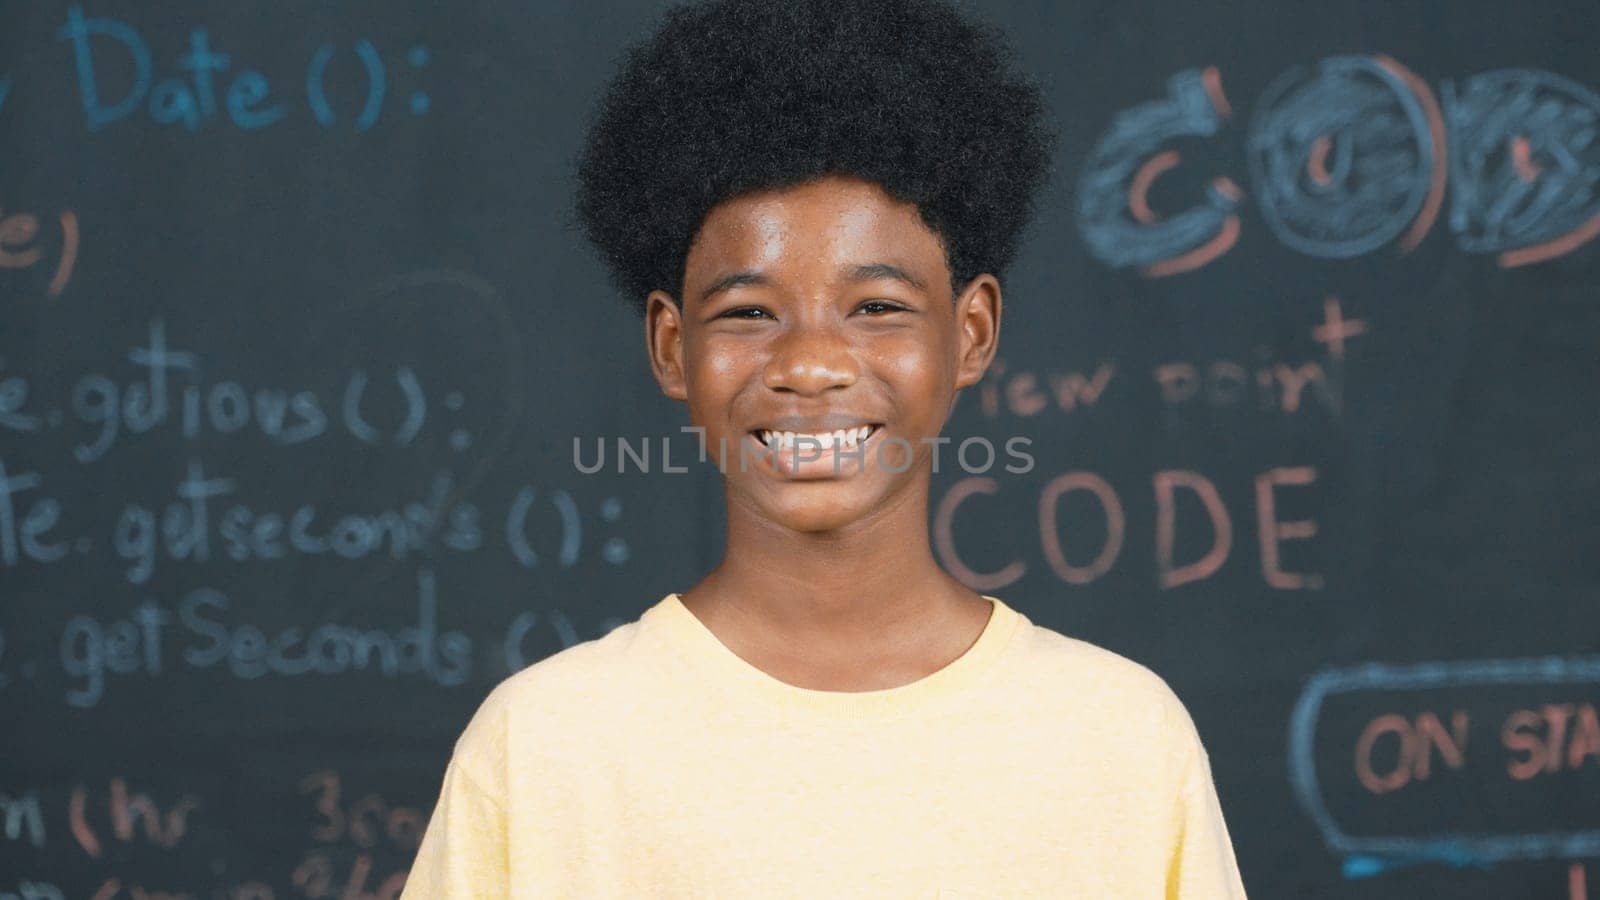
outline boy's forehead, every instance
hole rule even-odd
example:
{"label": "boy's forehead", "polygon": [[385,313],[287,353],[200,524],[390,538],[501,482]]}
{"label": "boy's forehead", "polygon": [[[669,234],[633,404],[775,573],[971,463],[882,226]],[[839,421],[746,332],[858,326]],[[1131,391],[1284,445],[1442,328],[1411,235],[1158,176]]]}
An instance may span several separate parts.
{"label": "boy's forehead", "polygon": [[942,248],[936,236],[923,223],[914,205],[896,200],[872,183],[853,179],[831,178],[788,189],[747,194],[718,204],[706,218],[690,252],[690,269],[703,265],[763,269],[782,264],[818,264],[831,268],[863,262],[893,259],[896,265],[916,267],[930,274],[942,261]]}

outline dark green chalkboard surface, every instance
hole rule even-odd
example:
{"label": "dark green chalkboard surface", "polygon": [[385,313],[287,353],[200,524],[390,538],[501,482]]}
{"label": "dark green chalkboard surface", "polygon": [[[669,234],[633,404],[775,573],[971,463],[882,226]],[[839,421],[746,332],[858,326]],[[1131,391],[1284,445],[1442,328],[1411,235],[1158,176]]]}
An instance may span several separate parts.
{"label": "dark green chalkboard surface", "polygon": [[[514,671],[625,621],[714,565],[722,548],[719,485],[647,374],[640,326],[568,224],[571,166],[590,107],[624,47],[649,32],[665,5],[642,2],[0,3],[0,897],[392,898],[415,851],[455,736],[489,688]],[[971,8],[1005,30],[1045,90],[1064,139],[1040,217],[1008,279],[1001,360],[960,402],[935,490],[932,538],[945,567],[1045,626],[1111,648],[1163,674],[1191,709],[1208,749],[1248,889],[1255,898],[1600,898],[1600,401],[1600,8],[1591,3],[993,2]],[[623,438],[647,447],[652,471],[579,470],[573,444]],[[1010,473],[954,451],[970,435],[1031,440],[1032,470]]]}

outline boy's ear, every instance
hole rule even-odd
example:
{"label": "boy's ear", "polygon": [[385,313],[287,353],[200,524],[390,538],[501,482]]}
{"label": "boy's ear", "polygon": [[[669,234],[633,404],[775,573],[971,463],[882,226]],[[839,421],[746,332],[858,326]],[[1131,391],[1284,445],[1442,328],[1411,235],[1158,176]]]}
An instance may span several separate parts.
{"label": "boy's ear", "polygon": [[683,360],[683,324],[681,310],[676,302],[665,292],[657,290],[648,294],[645,321],[647,349],[653,374],[665,395],[680,401],[687,399]]}
{"label": "boy's ear", "polygon": [[955,388],[959,390],[979,383],[997,352],[1002,310],[1002,299],[1000,285],[994,275],[985,273],[979,275],[969,282],[956,302],[956,323],[958,331],[958,350]]}

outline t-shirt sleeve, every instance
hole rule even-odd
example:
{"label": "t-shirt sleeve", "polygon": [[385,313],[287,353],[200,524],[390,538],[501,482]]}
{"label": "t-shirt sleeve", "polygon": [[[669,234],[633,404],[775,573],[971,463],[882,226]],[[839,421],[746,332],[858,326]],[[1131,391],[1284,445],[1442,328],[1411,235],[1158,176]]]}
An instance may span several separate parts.
{"label": "t-shirt sleeve", "polygon": [[1167,900],[1245,900],[1246,895],[1210,768],[1209,760],[1187,711],[1179,705],[1174,714],[1184,761],[1181,765],[1176,810],[1176,838],[1170,854],[1166,894]]}
{"label": "t-shirt sleeve", "polygon": [[500,694],[493,694],[480,708],[456,743],[446,770],[440,792],[401,895],[402,900],[456,900],[466,898],[509,896],[509,866],[506,813],[502,786],[504,734]]}

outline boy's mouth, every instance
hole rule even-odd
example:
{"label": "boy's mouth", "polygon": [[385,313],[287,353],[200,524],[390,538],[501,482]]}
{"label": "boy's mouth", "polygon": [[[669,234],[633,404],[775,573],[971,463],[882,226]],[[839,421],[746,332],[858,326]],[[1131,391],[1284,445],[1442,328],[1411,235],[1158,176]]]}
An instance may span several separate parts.
{"label": "boy's mouth", "polygon": [[770,463],[772,471],[786,478],[807,480],[836,478],[864,471],[867,467],[867,456],[884,430],[884,423],[864,422],[828,431],[792,431],[763,428],[751,430],[748,437],[759,445],[762,456]]}
{"label": "boy's mouth", "polygon": [[827,431],[808,432],[802,431],[788,431],[760,428],[750,432],[757,442],[770,449],[793,450],[798,442],[805,441],[799,445],[812,452],[829,450],[836,447],[848,450],[857,448],[883,427],[881,423],[863,423],[858,425]]}

